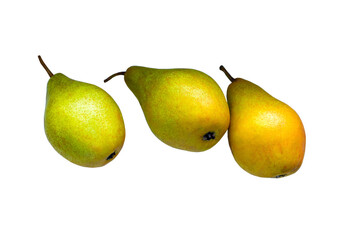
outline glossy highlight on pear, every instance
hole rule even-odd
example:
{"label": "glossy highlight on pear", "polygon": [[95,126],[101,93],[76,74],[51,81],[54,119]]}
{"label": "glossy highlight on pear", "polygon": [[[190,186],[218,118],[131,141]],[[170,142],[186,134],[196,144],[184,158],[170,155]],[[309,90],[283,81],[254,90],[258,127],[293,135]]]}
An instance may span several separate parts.
{"label": "glossy highlight on pear", "polygon": [[301,166],[304,159],[306,138],[303,124],[297,113],[289,106],[273,97],[257,85],[242,78],[233,78],[223,66],[220,66],[220,70],[224,72],[231,82],[227,91],[227,98],[230,110],[231,119],[228,134],[229,145],[236,162],[246,171],[256,176],[274,178],[281,178],[295,173]]}
{"label": "glossy highlight on pear", "polygon": [[48,74],[50,78],[47,85],[46,104],[45,108],[44,123],[45,133],[50,143],[58,153],[71,162],[84,167],[100,167],[106,165],[116,157],[120,151],[124,143],[125,137],[125,130],[124,123],[120,109],[111,96],[102,89],[94,85],[79,81],[73,80],[60,73],[54,75],[46,65],[40,56],[38,56],[40,63]]}
{"label": "glossy highlight on pear", "polygon": [[131,66],[126,71],[115,73],[103,81],[107,82],[115,76],[123,75],[127,85],[139,101],[149,127],[156,137],[166,144],[175,148],[190,151],[198,152],[207,150],[214,146],[222,137],[228,129],[230,117],[229,110],[224,94],[216,82],[209,76],[202,72],[192,69],[159,69],[136,66]]}

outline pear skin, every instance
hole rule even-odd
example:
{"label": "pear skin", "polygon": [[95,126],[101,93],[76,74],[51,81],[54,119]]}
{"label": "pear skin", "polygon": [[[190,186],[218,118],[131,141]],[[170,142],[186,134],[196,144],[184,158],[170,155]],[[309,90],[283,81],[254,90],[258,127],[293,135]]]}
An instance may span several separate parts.
{"label": "pear skin", "polygon": [[120,151],[124,143],[125,137],[125,130],[123,118],[120,110],[118,106],[111,96],[102,89],[94,85],[74,80],[71,79],[60,73],[53,75],[43,62],[39,55],[40,61],[50,76],[47,86],[46,102],[44,120],[45,133],[50,143],[58,153],[71,162],[84,167],[98,167],[103,166],[108,163],[116,157]]}
{"label": "pear skin", "polygon": [[129,88],[137,98],[141,106],[147,122],[154,135],[166,144],[175,148],[189,151],[198,152],[207,150],[214,146],[222,137],[228,129],[230,119],[229,110],[224,94],[216,82],[210,77],[204,73],[193,69],[156,69],[137,66],[133,66],[117,75],[124,75],[125,81]]}
{"label": "pear skin", "polygon": [[247,172],[260,177],[278,178],[290,175],[296,172],[301,166],[304,158],[306,138],[303,124],[297,113],[289,106],[273,97],[257,85],[241,78],[233,79],[223,66],[219,67],[228,77],[232,82],[229,86],[227,92],[227,98],[230,110],[230,114],[231,118],[228,133],[229,144],[233,155],[237,163]]}

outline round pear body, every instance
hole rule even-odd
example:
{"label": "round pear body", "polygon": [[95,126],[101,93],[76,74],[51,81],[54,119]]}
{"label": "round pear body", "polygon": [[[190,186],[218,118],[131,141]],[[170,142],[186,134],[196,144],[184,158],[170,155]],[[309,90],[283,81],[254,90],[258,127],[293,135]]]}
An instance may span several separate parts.
{"label": "round pear body", "polygon": [[78,81],[73,80],[60,73],[52,76],[48,82],[47,89],[46,104],[44,121],[46,137],[57,152],[70,161],[78,165],[86,167],[99,167],[108,163],[117,156],[123,145],[125,137],[125,129],[122,115],[118,106],[111,96],[102,89],[94,85]]}
{"label": "round pear body", "polygon": [[153,133],[163,142],[172,147],[184,150],[197,152],[209,149],[217,143],[228,129],[230,117],[229,110],[224,94],[216,82],[210,77],[204,73],[193,69],[157,69],[134,66],[127,69],[125,73],[125,81],[127,85],[137,98],[141,106],[148,124]]}
{"label": "round pear body", "polygon": [[274,98],[258,86],[244,79],[238,78],[228,86],[227,96],[231,117],[231,121],[228,133],[229,142],[231,150],[236,161],[243,169],[252,174],[261,177],[283,177],[295,173],[300,167],[302,163],[305,151],[305,144],[306,140],[304,127],[300,118],[294,110],[284,103]]}

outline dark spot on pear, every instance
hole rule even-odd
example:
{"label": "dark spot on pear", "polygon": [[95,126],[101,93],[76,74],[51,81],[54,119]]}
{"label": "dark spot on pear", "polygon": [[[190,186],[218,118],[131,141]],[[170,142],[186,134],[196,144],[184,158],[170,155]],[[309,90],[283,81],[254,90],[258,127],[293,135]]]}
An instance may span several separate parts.
{"label": "dark spot on pear", "polygon": [[282,174],[275,176],[275,178],[281,178],[286,176],[286,174]]}
{"label": "dark spot on pear", "polygon": [[205,134],[202,138],[204,141],[208,141],[212,139],[215,139],[215,132],[209,132]]}
{"label": "dark spot on pear", "polygon": [[116,154],[115,150],[114,152],[109,155],[106,160],[110,160],[113,159]]}

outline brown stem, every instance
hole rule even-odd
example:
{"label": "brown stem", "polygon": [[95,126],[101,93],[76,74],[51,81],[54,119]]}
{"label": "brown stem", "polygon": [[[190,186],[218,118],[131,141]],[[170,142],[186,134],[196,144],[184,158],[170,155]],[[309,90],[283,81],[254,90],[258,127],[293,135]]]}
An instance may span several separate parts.
{"label": "brown stem", "polygon": [[220,67],[221,72],[222,70],[231,82],[234,82],[235,80],[229,73],[225,68],[222,64]]}
{"label": "brown stem", "polygon": [[53,75],[53,74],[50,70],[46,65],[42,59],[40,55],[38,55],[38,58],[41,64],[51,78]]}
{"label": "brown stem", "polygon": [[126,75],[125,74],[124,70],[123,72],[120,72],[113,74],[104,80],[105,84],[107,82],[116,76],[122,75]]}

